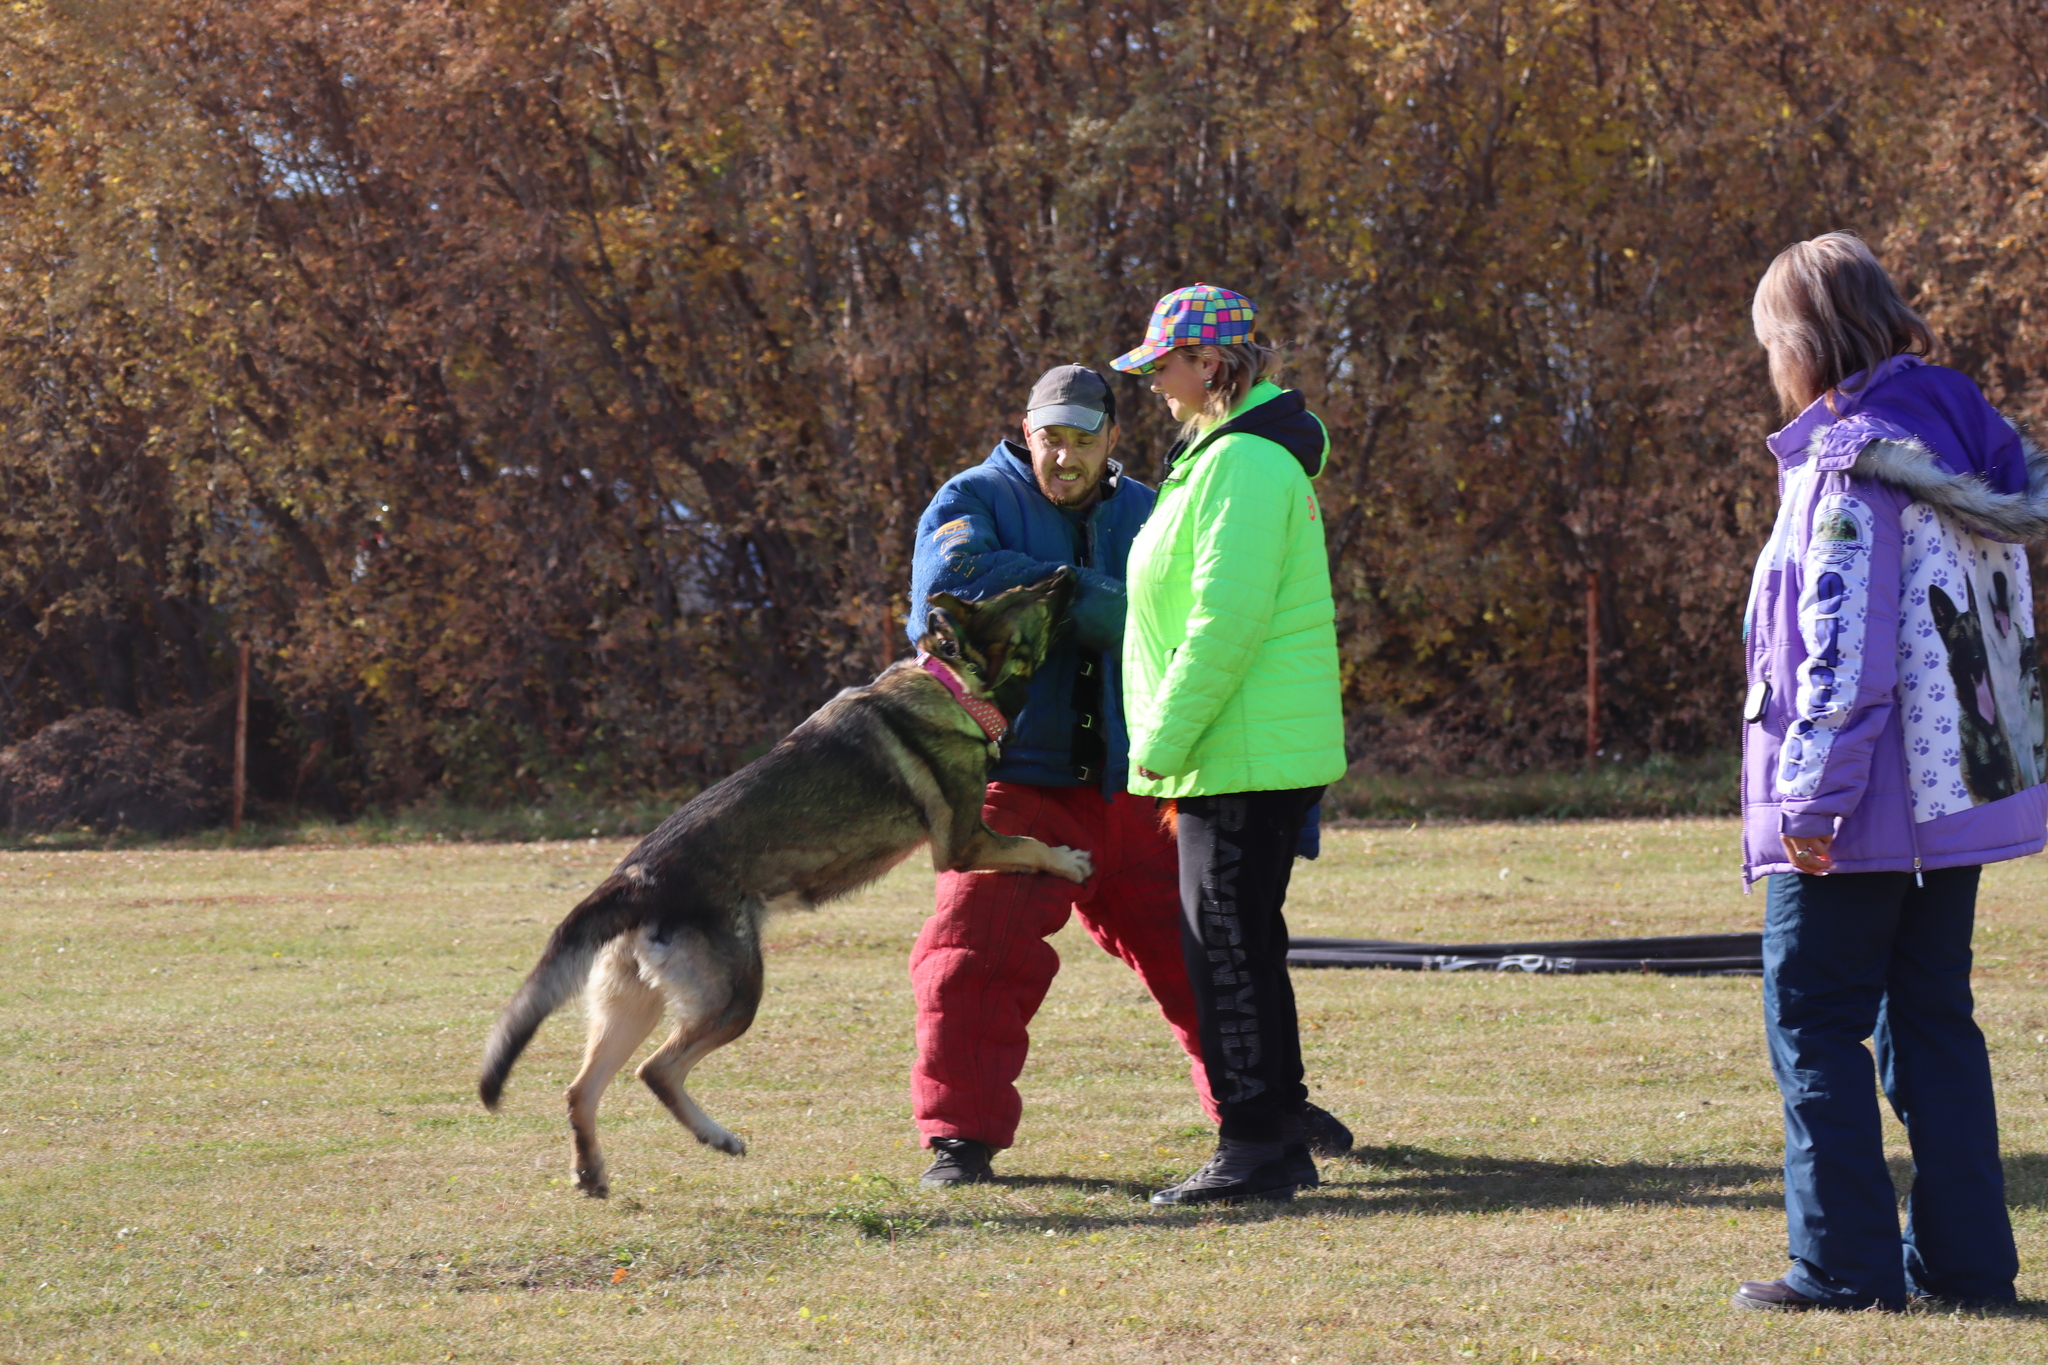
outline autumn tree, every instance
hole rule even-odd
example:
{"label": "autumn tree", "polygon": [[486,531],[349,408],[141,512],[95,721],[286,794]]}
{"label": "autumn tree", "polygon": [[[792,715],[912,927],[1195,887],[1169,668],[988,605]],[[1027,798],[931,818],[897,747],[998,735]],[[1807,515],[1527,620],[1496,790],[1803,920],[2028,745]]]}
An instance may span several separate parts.
{"label": "autumn tree", "polygon": [[[722,773],[830,694],[901,654],[911,528],[930,493],[1012,427],[1028,380],[1050,363],[1103,362],[1132,343],[1158,293],[1203,278],[1246,292],[1336,439],[1325,481],[1354,754],[1369,761],[1550,762],[1577,747],[1587,573],[1600,573],[1604,727],[1630,752],[1725,745],[1745,568],[1775,506],[1759,438],[1775,423],[1747,322],[1748,291],[1777,248],[1831,226],[1858,226],[1895,257],[1971,368],[2020,416],[2037,403],[2042,115],[2038,5],[1999,0],[1957,6],[1212,0],[1194,5],[986,0],[619,0],[564,3],[44,0],[0,18],[0,319],[0,739],[94,703],[147,712],[205,698],[243,637],[294,749],[348,802],[690,784]],[[1149,477],[1170,433],[1156,401],[1122,380],[1136,474]]]}

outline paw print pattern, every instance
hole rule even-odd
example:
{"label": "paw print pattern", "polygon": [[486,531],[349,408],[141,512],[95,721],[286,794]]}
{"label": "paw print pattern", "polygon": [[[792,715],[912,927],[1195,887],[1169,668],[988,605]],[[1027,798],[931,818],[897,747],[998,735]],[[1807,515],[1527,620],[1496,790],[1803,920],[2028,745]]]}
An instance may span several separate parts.
{"label": "paw print pattern", "polygon": [[[1904,739],[1912,818],[1921,823],[1973,808],[1974,803],[1962,774],[1964,727],[1959,715],[1960,694],[1951,675],[1947,645],[1934,621],[1932,588],[1940,586],[1952,601],[1961,601],[1972,585],[1981,603],[1992,572],[2004,568],[2013,593],[2012,618],[2031,623],[2034,603],[2025,550],[1980,536],[1949,514],[1922,503],[1911,503],[1899,513],[1900,616],[1896,647],[1895,697]],[[1811,730],[1789,733],[1778,756],[1784,777],[1810,782],[1826,761],[1831,736]],[[1788,500],[1811,506],[1822,490],[1794,485],[1786,489]],[[2038,644],[2048,653],[2048,634]]]}
{"label": "paw print pattern", "polygon": [[1970,805],[1960,778],[1960,731],[1954,682],[1949,676],[1946,646],[1934,622],[1930,602],[1932,587],[1941,587],[1953,600],[1965,591],[1963,585],[1981,562],[1998,560],[2010,548],[1983,540],[1925,503],[1913,503],[1901,512],[1901,657],[1897,688],[1911,774],[1914,819],[1924,822]]}

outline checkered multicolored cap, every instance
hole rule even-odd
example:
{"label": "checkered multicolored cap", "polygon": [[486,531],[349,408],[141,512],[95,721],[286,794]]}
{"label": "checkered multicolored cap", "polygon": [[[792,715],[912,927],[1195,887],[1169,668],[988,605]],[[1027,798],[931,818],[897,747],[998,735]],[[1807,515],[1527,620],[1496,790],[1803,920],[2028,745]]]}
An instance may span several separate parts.
{"label": "checkered multicolored cap", "polygon": [[1192,345],[1230,345],[1250,340],[1257,312],[1250,300],[1229,290],[1199,282],[1161,297],[1154,309],[1142,344],[1110,362],[1114,370],[1147,373],[1165,354],[1176,347]]}

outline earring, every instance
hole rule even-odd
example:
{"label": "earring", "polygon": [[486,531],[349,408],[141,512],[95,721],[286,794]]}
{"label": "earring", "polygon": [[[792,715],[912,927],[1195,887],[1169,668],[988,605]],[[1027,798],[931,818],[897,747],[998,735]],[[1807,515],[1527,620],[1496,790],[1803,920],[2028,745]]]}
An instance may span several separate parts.
{"label": "earring", "polygon": [[1205,379],[1205,389],[1213,389],[1215,381],[1213,377]]}

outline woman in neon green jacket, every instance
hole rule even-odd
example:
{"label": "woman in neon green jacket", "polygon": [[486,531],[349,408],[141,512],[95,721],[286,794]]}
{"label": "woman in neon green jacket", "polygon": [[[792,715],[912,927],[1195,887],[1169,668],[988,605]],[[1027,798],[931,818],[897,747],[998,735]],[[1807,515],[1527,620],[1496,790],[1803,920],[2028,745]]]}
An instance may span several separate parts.
{"label": "woman in neon green jacket", "polygon": [[1183,425],[1151,516],[1129,553],[1123,667],[1134,793],[1177,798],[1184,951],[1196,994],[1204,1058],[1222,1117],[1217,1153],[1198,1172],[1152,1198],[1158,1205],[1291,1198],[1295,1189],[1320,1183],[1306,1143],[1308,1110],[1282,908],[1304,815],[1345,768],[1333,606],[1320,510],[1311,483],[1328,458],[1328,435],[1300,397],[1266,379],[1273,353],[1251,339],[1255,308],[1232,292],[1199,283],[1159,300],[1144,343],[1112,364],[1147,376]]}

